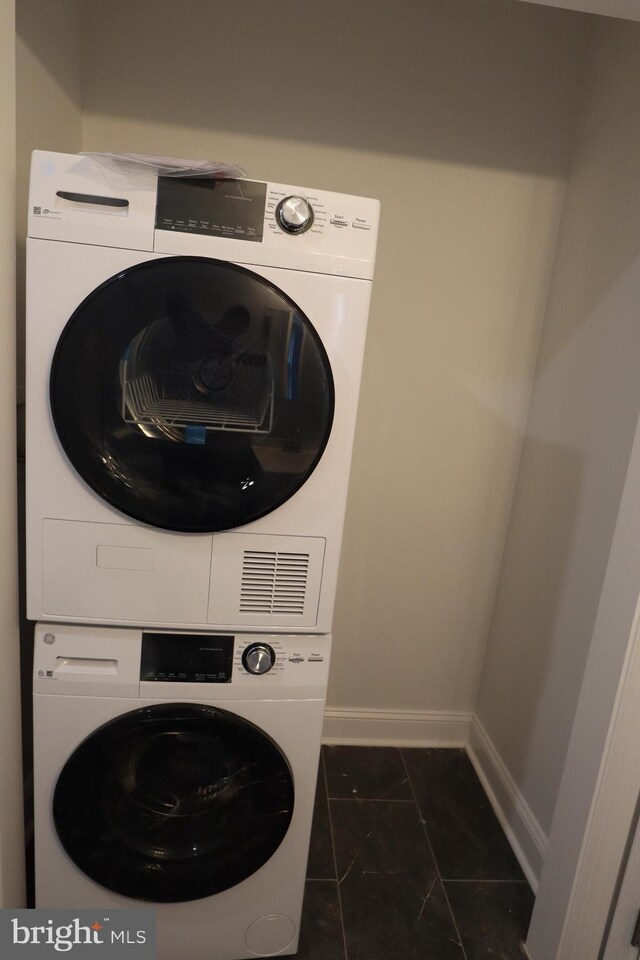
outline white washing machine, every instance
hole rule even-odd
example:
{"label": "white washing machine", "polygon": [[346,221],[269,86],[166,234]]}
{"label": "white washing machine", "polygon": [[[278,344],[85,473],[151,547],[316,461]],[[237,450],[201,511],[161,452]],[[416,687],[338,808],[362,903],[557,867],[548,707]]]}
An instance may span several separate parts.
{"label": "white washing machine", "polygon": [[319,652],[316,636],[191,634],[96,626],[37,624],[35,634],[34,689],[36,906],[47,908],[128,908],[148,905],[157,910],[158,960],[222,960],[296,952],[297,947],[328,669],[328,637]]}
{"label": "white washing machine", "polygon": [[27,614],[33,620],[296,633],[330,633],[377,235],[378,201],[278,184],[239,180],[158,177],[111,169],[90,157],[35,152],[32,159],[27,274]]}

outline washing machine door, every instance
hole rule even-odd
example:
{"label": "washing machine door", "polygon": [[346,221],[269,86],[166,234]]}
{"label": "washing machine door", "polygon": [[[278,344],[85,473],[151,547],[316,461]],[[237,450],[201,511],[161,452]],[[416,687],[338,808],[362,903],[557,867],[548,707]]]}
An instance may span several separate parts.
{"label": "washing machine door", "polygon": [[126,714],[98,729],[75,750],[62,770],[54,792],[53,817],[58,836],[70,859],[93,881],[123,896],[151,902],[182,902],[209,896],[238,884],[257,871],[275,853],[290,825],[294,802],[293,777],[285,756],[268,736],[251,723],[227,711],[198,704],[152,705]]}
{"label": "washing machine door", "polygon": [[208,532],[245,525],[277,508],[298,490],[315,468],[329,439],[334,409],[333,379],[326,351],[310,320],[285,293],[252,271],[225,262],[196,257],[167,257],[145,262],[114,276],[91,294],[74,312],[61,335],[53,360],[50,383],[51,414],[61,443],[75,469],[97,494],[120,511],[153,526],[177,531]]}

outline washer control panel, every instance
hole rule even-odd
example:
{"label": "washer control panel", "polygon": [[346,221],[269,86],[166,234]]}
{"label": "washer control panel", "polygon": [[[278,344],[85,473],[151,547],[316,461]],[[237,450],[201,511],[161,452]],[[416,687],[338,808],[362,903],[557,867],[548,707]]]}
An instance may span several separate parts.
{"label": "washer control panel", "polygon": [[321,663],[326,659],[321,642],[313,649],[304,649],[305,643],[292,651],[287,639],[276,636],[246,638],[240,635],[159,632],[142,631],[140,681],[179,683],[231,683],[235,672],[253,677],[261,677],[272,672],[281,673],[292,664]]}
{"label": "washer control panel", "polygon": [[233,657],[234,637],[229,635],[150,632],[144,631],[142,635],[140,680],[162,682],[227,683],[231,681]]}
{"label": "washer control panel", "polygon": [[240,675],[258,676],[283,674],[286,670],[289,680],[294,680],[302,664],[328,664],[329,656],[329,638],[325,637],[312,638],[271,635],[263,639],[256,636],[246,637],[238,634],[235,638],[234,670]]}
{"label": "washer control panel", "polygon": [[34,692],[57,695],[142,697],[146,699],[210,697],[223,700],[261,698],[268,687],[270,699],[298,696],[324,697],[328,676],[331,642],[330,635],[247,634],[164,630],[144,630],[132,628],[37,623],[34,640]]}

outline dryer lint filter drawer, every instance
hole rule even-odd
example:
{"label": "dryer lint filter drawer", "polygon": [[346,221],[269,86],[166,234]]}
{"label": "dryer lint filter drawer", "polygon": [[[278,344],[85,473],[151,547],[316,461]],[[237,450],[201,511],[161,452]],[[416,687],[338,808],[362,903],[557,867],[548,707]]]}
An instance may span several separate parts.
{"label": "dryer lint filter drawer", "polygon": [[43,521],[43,609],[45,614],[58,617],[122,620],[130,622],[163,622],[206,623],[211,559],[211,536],[184,538],[178,535],[130,527],[126,525],[47,519]]}
{"label": "dryer lint filter drawer", "polygon": [[237,624],[241,626],[296,627],[312,628],[317,622],[326,539],[317,537],[239,534],[231,533],[214,533],[213,542],[212,571],[208,622],[213,625]]}

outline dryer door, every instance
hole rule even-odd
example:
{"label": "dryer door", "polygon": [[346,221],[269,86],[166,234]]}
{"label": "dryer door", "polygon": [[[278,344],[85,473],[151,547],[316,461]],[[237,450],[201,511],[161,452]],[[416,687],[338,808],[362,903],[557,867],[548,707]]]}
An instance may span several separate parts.
{"label": "dryer door", "polygon": [[117,509],[152,526],[180,531],[209,532],[248,524],[278,507],[297,491],[317,465],[330,435],[334,405],[333,380],[327,354],[313,325],[296,304],[270,282],[243,267],[199,257],[171,257],[145,262],[122,272],[99,287],[77,308],[63,331],[54,356],[50,384],[51,409],[58,436],[71,463],[92,489]]}
{"label": "dryer door", "polygon": [[294,800],[293,778],[288,762],[274,742],[253,724],[227,711],[198,704],[151,705],[124,715],[98,729],[75,750],[61,772],[54,794],[53,818],[60,841],[72,861],[95,882],[122,895],[144,901],[175,902],[199,899],[232,887],[256,872],[276,852],[291,822]]}

